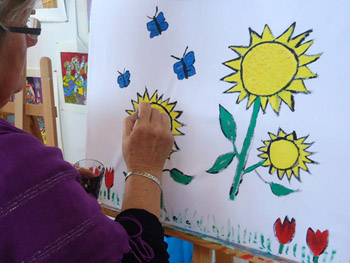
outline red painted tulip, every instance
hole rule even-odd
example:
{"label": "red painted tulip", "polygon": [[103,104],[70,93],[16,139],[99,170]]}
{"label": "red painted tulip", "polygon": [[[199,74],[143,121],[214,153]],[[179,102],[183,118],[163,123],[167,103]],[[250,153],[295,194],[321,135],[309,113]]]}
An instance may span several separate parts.
{"label": "red painted tulip", "polygon": [[316,234],[310,227],[307,232],[307,234],[306,241],[314,256],[314,262],[318,262],[318,258],[325,250],[328,244],[328,240],[329,232],[330,231],[326,230],[322,232],[319,230],[316,231]]}
{"label": "red painted tulip", "polygon": [[114,181],[114,169],[110,168],[109,170],[107,167],[105,175],[105,182],[107,189],[108,199],[110,199],[110,189],[113,185]]}
{"label": "red painted tulip", "polygon": [[107,189],[109,189],[113,186],[114,180],[114,170],[112,168],[110,169],[107,168],[106,170],[105,177],[105,182]]}
{"label": "red painted tulip", "polygon": [[294,218],[293,217],[291,221],[290,222],[287,215],[283,221],[283,225],[280,218],[277,219],[274,225],[274,232],[280,244],[279,254],[282,254],[283,248],[284,245],[291,242],[294,236],[295,232],[296,222]]}

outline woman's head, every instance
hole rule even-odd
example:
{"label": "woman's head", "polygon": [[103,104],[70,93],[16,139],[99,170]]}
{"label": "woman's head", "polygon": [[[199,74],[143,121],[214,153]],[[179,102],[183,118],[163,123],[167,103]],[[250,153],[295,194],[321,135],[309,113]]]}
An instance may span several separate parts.
{"label": "woman's head", "polygon": [[[28,17],[33,9],[34,4],[36,0],[0,0],[0,23],[3,25],[9,25],[19,23],[24,23],[27,22],[22,20]],[[6,33],[7,32],[2,29],[0,31],[0,39],[2,39]]]}
{"label": "woman's head", "polygon": [[29,16],[34,6],[35,0],[0,0],[0,80],[0,108],[5,105],[12,94],[21,90],[25,87],[25,80],[23,75],[23,71],[26,57],[26,52],[27,48],[36,44],[36,40],[31,39],[28,35],[19,33],[10,32],[4,28],[11,27],[25,27]]}

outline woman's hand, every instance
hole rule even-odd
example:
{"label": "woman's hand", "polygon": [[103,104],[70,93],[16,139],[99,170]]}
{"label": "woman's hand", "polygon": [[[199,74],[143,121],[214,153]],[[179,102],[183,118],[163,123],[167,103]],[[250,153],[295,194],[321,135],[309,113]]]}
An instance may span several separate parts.
{"label": "woman's hand", "polygon": [[152,108],[150,104],[145,102],[141,102],[138,107],[138,112],[126,118],[124,122],[123,145],[123,155],[128,171],[139,171],[146,172],[158,177],[161,175],[165,161],[168,157],[174,143],[174,139],[170,127],[170,123],[168,115],[164,113],[160,113],[158,109]]}

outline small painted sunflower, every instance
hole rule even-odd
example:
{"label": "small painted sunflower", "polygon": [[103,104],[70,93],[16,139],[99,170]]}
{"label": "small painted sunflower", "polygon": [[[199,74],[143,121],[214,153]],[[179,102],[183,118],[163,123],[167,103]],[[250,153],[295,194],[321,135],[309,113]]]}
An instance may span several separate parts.
{"label": "small painted sunflower", "polygon": [[277,135],[270,133],[269,134],[271,140],[264,141],[265,146],[259,148],[258,151],[264,152],[258,156],[265,160],[262,166],[266,167],[269,166],[269,173],[272,174],[277,170],[277,174],[280,181],[286,173],[288,180],[291,180],[292,174],[300,181],[300,168],[308,172],[309,172],[308,168],[306,164],[315,162],[307,157],[312,154],[306,150],[310,147],[312,143],[304,143],[308,136],[304,137],[298,138],[294,130],[291,134],[287,134],[280,128]]}
{"label": "small painted sunflower", "polygon": [[302,43],[306,37],[310,34],[311,30],[305,32],[291,39],[295,26],[294,22],[283,34],[276,38],[272,34],[267,24],[261,36],[250,29],[250,44],[248,47],[236,46],[229,47],[240,56],[223,64],[236,71],[222,79],[222,80],[236,84],[224,93],[240,93],[236,103],[241,102],[244,98],[248,97],[247,110],[259,96],[261,99],[261,107],[264,113],[268,102],[278,115],[282,101],[287,104],[292,111],[294,111],[294,101],[293,94],[298,93],[309,93],[304,84],[303,80],[316,77],[317,75],[311,72],[307,65],[317,60],[321,54],[308,56],[304,54],[308,49],[312,45],[313,41]]}
{"label": "small painted sunflower", "polygon": [[[184,126],[184,125],[177,120],[181,115],[183,111],[174,111],[175,105],[176,107],[177,102],[169,103],[169,99],[165,100],[162,100],[163,95],[162,94],[159,98],[158,95],[158,91],[155,91],[153,95],[150,97],[148,93],[147,89],[146,89],[142,97],[138,92],[137,97],[137,101],[133,100],[132,99],[133,110],[126,110],[127,113],[131,115],[136,112],[138,107],[139,103],[144,102],[148,102],[150,103],[152,108],[156,108],[162,113],[166,113],[169,117],[170,121],[170,125],[172,132],[173,135],[185,135],[178,129],[180,128]],[[180,150],[179,149],[177,145],[174,141],[174,145],[172,150],[170,154],[178,150]]]}

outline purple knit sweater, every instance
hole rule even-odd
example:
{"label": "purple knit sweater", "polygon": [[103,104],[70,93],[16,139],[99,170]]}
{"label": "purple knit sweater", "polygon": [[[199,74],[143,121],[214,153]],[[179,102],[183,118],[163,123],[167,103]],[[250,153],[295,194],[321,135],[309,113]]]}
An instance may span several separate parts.
{"label": "purple knit sweater", "polygon": [[120,224],[109,219],[102,213],[96,200],[85,192],[78,182],[80,175],[71,165],[63,160],[61,152],[58,148],[44,146],[41,142],[29,134],[12,126],[0,117],[0,262],[21,262],[25,263],[40,262],[61,263],[94,262],[98,263],[105,262],[120,262],[124,254],[130,250],[127,233]]}

